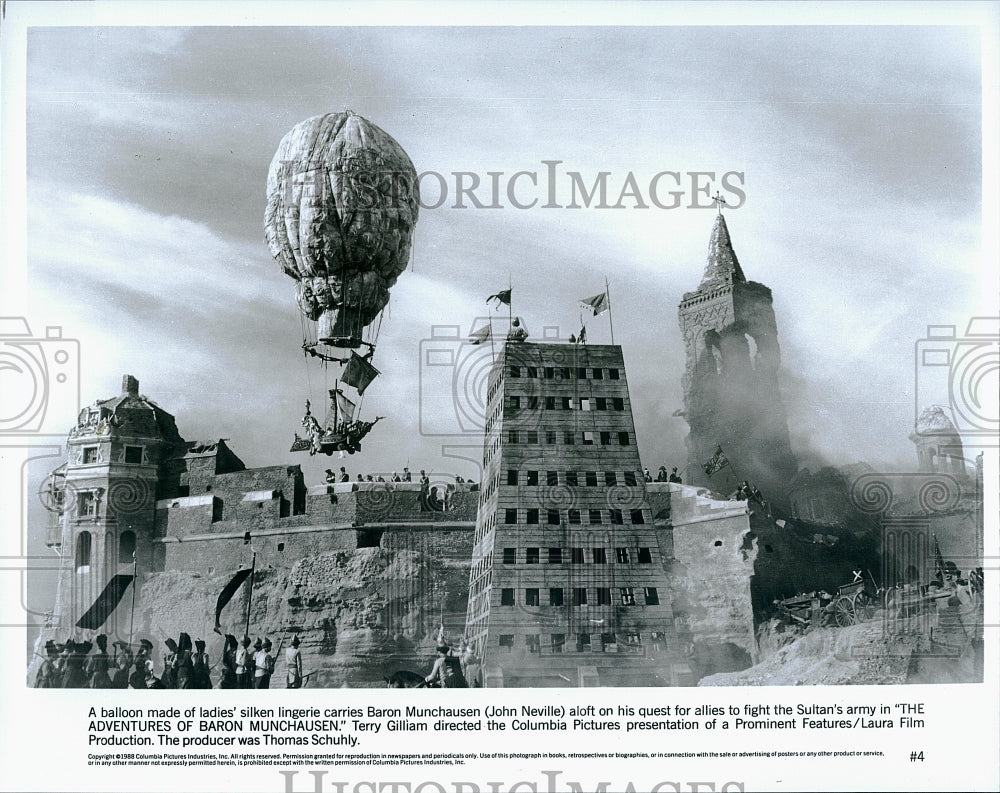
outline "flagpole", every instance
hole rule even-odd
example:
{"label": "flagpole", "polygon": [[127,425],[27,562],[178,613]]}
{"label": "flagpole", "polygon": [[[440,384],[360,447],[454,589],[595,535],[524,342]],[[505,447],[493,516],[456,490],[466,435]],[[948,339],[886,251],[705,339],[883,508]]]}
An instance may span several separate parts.
{"label": "flagpole", "polygon": [[508,303],[509,323],[508,334],[512,328],[512,286],[510,272],[508,278]]}
{"label": "flagpole", "polygon": [[249,578],[249,587],[247,608],[246,621],[245,635],[249,637],[250,617],[252,598],[254,573],[255,569],[256,553],[254,549],[252,559],[251,572]]}
{"label": "flagpole", "polygon": [[614,343],[613,316],[612,305],[610,299],[610,291],[607,276],[605,276],[606,290],[606,294],[608,302],[609,323],[611,334],[611,342],[614,346]]}
{"label": "flagpole", "polygon": [[129,640],[129,647],[131,652],[131,644],[133,633],[135,602],[135,594],[137,583],[137,562],[136,553],[134,550],[133,555],[133,569],[132,592],[130,617]]}

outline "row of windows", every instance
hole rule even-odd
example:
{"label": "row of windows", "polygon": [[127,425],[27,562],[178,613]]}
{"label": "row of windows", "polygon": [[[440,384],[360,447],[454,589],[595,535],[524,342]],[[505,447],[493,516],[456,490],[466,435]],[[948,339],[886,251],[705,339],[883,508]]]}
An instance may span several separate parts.
{"label": "row of windows", "polygon": [[[144,447],[125,445],[122,461],[127,464],[142,464],[143,460],[143,451]],[[99,446],[84,446],[82,452],[81,460],[83,464],[92,464],[100,462]]]}
{"label": "row of windows", "polygon": [[[590,549],[590,555],[583,547],[574,547],[569,549],[569,561],[574,564],[584,564],[588,555],[594,564],[608,564],[608,549],[603,547],[595,547]],[[547,552],[547,559],[549,564],[561,564],[565,560],[562,547],[548,547]],[[627,547],[618,547],[614,549],[617,563],[622,564],[629,564],[632,560],[632,550]],[[526,547],[525,552],[525,564],[540,564],[541,549],[537,547]],[[648,564],[652,563],[650,547],[639,547],[635,556],[636,562],[640,564]],[[517,563],[518,549],[511,547],[503,548],[503,564],[512,565]]]}
{"label": "row of windows", "polygon": [[620,370],[616,368],[562,367],[545,366],[545,367],[513,365],[508,365],[507,374],[512,378],[538,378],[540,371],[544,379],[569,379],[620,380]]}
{"label": "row of windows", "polygon": [[[525,509],[523,523],[530,525],[539,524],[541,512],[538,508]],[[598,509],[587,510],[589,525],[600,525],[604,523],[604,510]],[[607,509],[610,525],[624,525],[624,512],[620,509]],[[578,509],[568,509],[566,513],[566,522],[571,525],[582,525],[582,511]],[[545,510],[546,524],[551,525],[561,525],[561,510]],[[642,509],[629,510],[630,522],[634,525],[644,524],[645,520]],[[505,508],[505,524],[519,524],[517,508]]]}
{"label": "row of windows", "polygon": [[[625,446],[631,444],[629,432],[621,431],[617,432],[607,431],[584,431],[580,433],[572,431],[563,431],[562,436],[562,442],[566,445],[574,445],[578,443],[582,445],[596,445],[599,440],[600,445],[610,445],[614,443]],[[507,443],[512,444],[539,444],[539,430],[509,430]],[[557,431],[545,431],[545,444],[556,444],[558,436]]]}
{"label": "row of windows", "polygon": [[[117,553],[115,554],[115,539],[112,533],[108,532],[106,536],[106,562],[121,564],[131,563],[136,550],[136,534],[130,530],[125,530],[117,537]],[[83,531],[77,535],[75,550],[75,567],[78,571],[89,567],[91,563],[93,541],[91,532]]]}
{"label": "row of windows", "polygon": [[[612,471],[599,472],[593,471],[580,472],[574,471],[565,471],[560,478],[560,472],[551,470],[544,472],[546,486],[566,485],[594,487],[598,486],[599,476],[605,486],[617,486],[619,482],[619,473]],[[641,477],[636,471],[626,471],[621,473],[621,480],[625,486],[637,487]],[[536,470],[526,470],[524,484],[528,486],[537,486],[540,482],[540,472]],[[507,486],[517,486],[520,482],[520,472],[516,469],[507,469],[506,482]]]}
{"label": "row of windows", "polygon": [[[613,587],[597,587],[593,590],[594,600],[589,600],[589,590],[586,586],[569,589],[569,606],[584,606],[589,604],[611,606]],[[622,605],[636,605],[636,596],[633,587],[614,587],[616,596]],[[548,606],[562,606],[567,605],[565,598],[566,590],[558,587],[548,589]],[[525,588],[523,606],[536,607],[541,605],[540,588]],[[660,605],[656,587],[644,587],[642,596],[646,605]],[[516,606],[514,588],[501,588],[501,606]]]}
{"label": "row of windows", "polygon": [[[575,634],[575,652],[641,651],[643,647],[640,632],[627,632],[622,634],[620,643],[616,634],[610,633],[593,634],[581,633]],[[566,633],[551,633],[549,637],[549,644],[547,648],[551,653],[562,653],[566,651]],[[539,634],[526,634],[524,646],[528,653],[542,653],[541,638]],[[499,652],[506,654],[514,651],[514,634],[499,634]],[[665,637],[663,632],[650,632],[649,637],[652,651],[661,651],[665,645]],[[597,639],[592,642],[592,635]]]}
{"label": "row of windows", "polygon": [[515,411],[524,408],[528,410],[538,410],[541,398],[546,410],[579,410],[584,412],[613,410],[618,411],[625,411],[624,398],[620,397],[579,397],[529,396],[523,398],[519,395],[508,395],[505,400],[505,408],[510,411]]}

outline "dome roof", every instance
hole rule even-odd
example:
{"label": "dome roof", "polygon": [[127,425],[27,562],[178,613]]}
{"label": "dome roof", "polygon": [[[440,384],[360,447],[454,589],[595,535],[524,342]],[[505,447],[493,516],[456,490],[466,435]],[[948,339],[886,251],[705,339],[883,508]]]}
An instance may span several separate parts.
{"label": "dome roof", "polygon": [[915,424],[915,432],[919,435],[933,434],[938,435],[958,435],[957,429],[942,406],[934,405],[926,407],[922,410]]}

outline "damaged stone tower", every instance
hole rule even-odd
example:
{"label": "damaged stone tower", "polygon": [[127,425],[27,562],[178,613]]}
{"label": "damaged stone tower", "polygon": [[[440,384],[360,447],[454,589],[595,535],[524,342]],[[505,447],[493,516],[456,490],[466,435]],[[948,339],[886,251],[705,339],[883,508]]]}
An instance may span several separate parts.
{"label": "damaged stone tower", "polygon": [[[686,348],[686,365],[683,379],[685,416],[691,430],[686,440],[688,455],[686,482],[724,491],[734,489],[738,480],[747,480],[759,488],[770,501],[778,500],[798,468],[790,446],[787,421],[779,386],[780,355],[771,290],[766,286],[746,279],[733,249],[724,217],[720,211],[712,231],[706,268],[697,290],[684,294],[679,307],[679,321]],[[702,468],[720,446],[732,465],[709,477]]]}

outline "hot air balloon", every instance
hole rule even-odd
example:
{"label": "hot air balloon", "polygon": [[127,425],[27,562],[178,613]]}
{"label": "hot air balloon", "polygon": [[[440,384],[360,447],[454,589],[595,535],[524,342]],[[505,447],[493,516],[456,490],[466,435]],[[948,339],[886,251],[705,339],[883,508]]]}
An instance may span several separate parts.
{"label": "hot air balloon", "polygon": [[[369,383],[379,374],[372,364],[382,313],[389,299],[389,291],[408,264],[413,230],[418,217],[417,174],[408,156],[393,138],[377,126],[350,111],[313,117],[296,125],[282,139],[270,165],[267,182],[266,237],[270,251],[284,272],[295,280],[296,299],[302,315],[303,349],[309,358],[341,367],[335,387],[329,391],[330,410],[324,426],[312,415],[308,400],[303,424],[309,439],[297,438],[291,449],[327,453],[360,450],[360,440],[375,423],[355,420],[355,409]],[[359,401],[353,402],[340,384],[355,388]]]}

